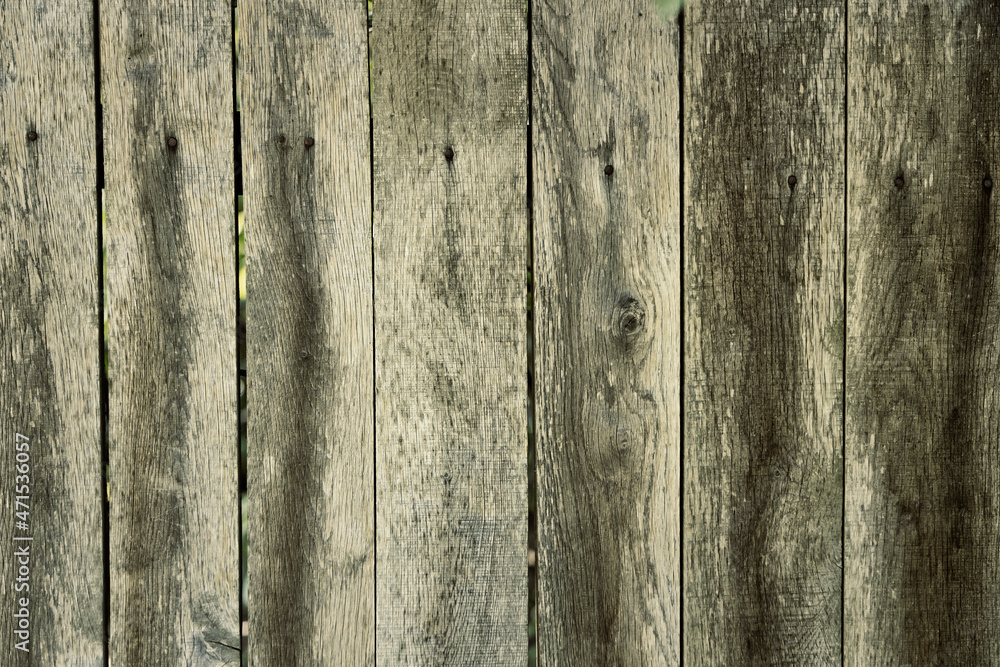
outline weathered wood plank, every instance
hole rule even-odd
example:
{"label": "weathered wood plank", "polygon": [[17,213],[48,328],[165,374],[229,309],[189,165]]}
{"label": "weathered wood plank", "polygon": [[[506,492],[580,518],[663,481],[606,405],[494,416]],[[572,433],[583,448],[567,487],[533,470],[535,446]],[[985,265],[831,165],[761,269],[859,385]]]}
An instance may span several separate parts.
{"label": "weathered wood plank", "polygon": [[252,665],[373,665],[375,660],[374,493],[371,177],[366,5],[362,2],[305,1],[287,5],[255,0],[239,3],[243,146],[248,292],[248,347],[249,652]]}
{"label": "weathered wood plank", "polygon": [[[96,167],[93,3],[77,1],[46,4],[23,1],[6,2],[0,10],[0,205],[0,423],[0,465],[3,556],[0,560],[0,581],[4,607],[0,612],[0,665],[104,665],[104,642],[102,542],[103,519],[100,414],[100,256]],[[27,602],[27,653],[15,648],[22,597]]]}
{"label": "weathered wood plank", "polygon": [[417,2],[381,0],[375,4],[372,40],[373,69],[376,409],[377,656],[379,665],[524,665],[527,647],[526,292],[527,38],[525,7],[523,0]]}
{"label": "weathered wood plank", "polygon": [[1000,6],[990,2],[941,0],[906,4],[851,1],[849,9],[849,202],[845,633],[845,665],[1000,665],[1000,391],[1000,216],[995,183],[1000,171]]}
{"label": "weathered wood plank", "polygon": [[685,662],[689,665],[839,664],[841,658],[842,450],[844,183],[844,6],[831,0],[791,0],[761,4],[747,0],[705,0],[689,5],[685,19],[685,245],[684,614]]}
{"label": "weathered wood plank", "polygon": [[560,0],[533,5],[532,127],[534,163],[534,248],[539,578],[538,651],[540,665],[678,665],[680,657],[679,494],[680,432],[680,282],[679,35],[676,21],[659,15],[650,0],[626,0],[619,2]]}
{"label": "weathered wood plank", "polygon": [[106,179],[107,292],[109,319],[110,577],[110,661],[112,665],[197,665],[232,664],[239,659],[238,409],[237,405],[235,248],[232,103],[232,20],[230,3],[206,2],[107,0],[100,9]]}

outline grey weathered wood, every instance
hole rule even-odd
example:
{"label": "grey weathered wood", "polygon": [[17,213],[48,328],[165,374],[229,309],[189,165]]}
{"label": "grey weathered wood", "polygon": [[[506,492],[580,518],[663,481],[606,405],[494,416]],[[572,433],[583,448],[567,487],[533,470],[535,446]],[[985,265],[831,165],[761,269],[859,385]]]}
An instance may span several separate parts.
{"label": "grey weathered wood", "polygon": [[248,347],[249,652],[252,665],[375,665],[374,492],[371,187],[366,5],[356,1],[331,3],[320,0],[291,4],[246,0],[240,3],[242,126],[248,290]]}
{"label": "grey weathered wood", "polygon": [[538,652],[540,665],[606,666],[677,665],[680,659],[679,492],[680,436],[680,281],[679,38],[676,19],[659,15],[650,0],[626,0],[619,2],[560,0],[533,5],[532,130],[534,162],[534,279],[538,508]]}
{"label": "grey weathered wood", "polygon": [[684,620],[685,664],[692,665],[840,664],[841,652],[843,270],[845,185],[844,180],[844,3],[822,0],[767,2],[703,0],[688,6],[685,21],[685,239]]}
{"label": "grey weathered wood", "polygon": [[[96,186],[93,4],[79,1],[44,4],[14,0],[0,8],[0,291],[0,471],[3,556],[0,560],[0,586],[4,606],[0,613],[0,665],[104,665],[104,640],[102,552],[102,485],[99,366],[101,326],[99,315],[100,256]],[[17,433],[30,437],[28,530],[15,526],[15,494],[24,481],[15,477]],[[29,654],[15,649],[15,614],[22,596],[29,600]],[[15,590],[20,564],[14,550],[29,545],[29,590]],[[14,541],[14,537],[34,537],[33,541]]]}
{"label": "grey weathered wood", "polygon": [[853,2],[849,4],[849,200],[845,631],[845,665],[1000,665],[1000,391],[1000,230],[996,183],[1000,174],[1000,9],[997,3],[943,0],[913,4]]}
{"label": "grey weathered wood", "polygon": [[376,421],[377,656],[379,665],[524,665],[527,649],[526,297],[527,34],[523,0],[419,2],[381,0],[375,4],[372,43],[373,66]]}
{"label": "grey weathered wood", "polygon": [[232,20],[230,3],[206,2],[107,0],[100,7],[106,191],[107,294],[109,323],[110,580],[110,665],[196,665],[233,664],[239,660],[238,408],[237,404],[235,232],[232,105]]}

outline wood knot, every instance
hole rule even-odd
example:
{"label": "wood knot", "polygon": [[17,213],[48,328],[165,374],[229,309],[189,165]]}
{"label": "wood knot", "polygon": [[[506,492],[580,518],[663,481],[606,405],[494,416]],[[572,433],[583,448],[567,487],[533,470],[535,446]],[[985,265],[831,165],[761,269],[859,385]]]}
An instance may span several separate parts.
{"label": "wood knot", "polygon": [[600,415],[594,425],[600,435],[594,471],[602,483],[621,490],[632,484],[639,467],[643,465],[644,453],[647,432],[641,419],[625,410],[613,410],[611,411],[600,411]]}
{"label": "wood knot", "polygon": [[615,306],[613,316],[613,333],[615,337],[629,342],[642,333],[645,327],[645,310],[637,299],[631,296],[623,296]]}
{"label": "wood knot", "polygon": [[626,426],[619,426],[615,431],[614,436],[613,447],[614,451],[620,455],[629,454],[633,448],[633,436],[631,430]]}

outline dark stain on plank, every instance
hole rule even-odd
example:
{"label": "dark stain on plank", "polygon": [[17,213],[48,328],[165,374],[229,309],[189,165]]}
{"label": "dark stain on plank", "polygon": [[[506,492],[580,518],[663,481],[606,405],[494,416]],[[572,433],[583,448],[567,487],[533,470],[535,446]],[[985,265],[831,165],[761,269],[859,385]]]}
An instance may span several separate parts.
{"label": "dark stain on plank", "polygon": [[465,245],[472,246],[467,238],[467,233],[462,224],[462,191],[459,180],[461,153],[457,151],[453,160],[446,160],[442,151],[434,147],[436,164],[431,173],[440,179],[443,187],[443,198],[440,210],[441,220],[441,230],[437,237],[437,251],[429,255],[421,277],[422,282],[429,282],[433,295],[453,312],[469,323],[469,296],[466,286],[466,281],[461,274]]}
{"label": "dark stain on plank", "polygon": [[[995,619],[996,526],[992,515],[995,468],[990,452],[995,441],[994,356],[989,353],[995,339],[997,236],[989,192],[982,183],[996,163],[998,7],[993,3],[926,3],[906,12],[892,6],[857,21],[858,63],[888,60],[887,46],[906,36],[912,69],[891,68],[877,99],[865,89],[857,101],[859,144],[872,143],[862,164],[861,197],[872,196],[879,206],[855,227],[859,252],[869,272],[853,308],[871,333],[859,335],[852,366],[857,448],[874,441],[876,450],[854,452],[871,458],[872,469],[882,472],[874,488],[875,506],[855,520],[875,522],[877,547],[870,556],[857,546],[872,583],[854,582],[873,597],[869,616],[855,622],[866,630],[868,653],[892,651],[906,664],[992,664],[996,658]],[[890,146],[900,138],[881,130],[886,115],[909,120],[897,125],[903,136],[899,149]],[[870,41],[872,28],[880,29],[886,39]],[[894,161],[894,174],[878,173]],[[892,179],[902,177],[904,185],[893,187]]]}
{"label": "dark stain on plank", "polygon": [[[61,531],[59,525],[66,514],[64,489],[59,479],[63,446],[57,439],[65,430],[59,397],[54,382],[59,377],[52,359],[52,348],[59,341],[47,324],[47,309],[59,303],[60,295],[52,291],[50,276],[59,275],[49,243],[54,243],[37,229],[33,244],[22,238],[16,248],[5,249],[0,267],[0,283],[4,290],[2,318],[6,327],[0,337],[0,347],[5,358],[0,366],[6,381],[0,389],[0,401],[9,430],[9,442],[13,443],[15,431],[30,438],[29,464],[30,496],[29,533],[14,530],[13,513],[16,508],[11,501],[11,535],[33,535],[36,539],[31,544],[32,573],[30,607],[32,656],[48,647],[39,641],[39,633],[59,628],[53,607],[43,601],[60,593],[59,589],[50,589],[47,584],[58,580],[58,576],[46,577],[46,569],[60,563],[60,541],[70,533]],[[37,220],[46,206],[40,195],[48,187],[39,176],[39,150],[32,150],[11,176],[21,179],[23,204],[9,190],[1,200],[13,208],[11,219]],[[12,496],[15,489],[16,463],[12,444],[0,470]],[[18,559],[9,558],[10,570],[0,572],[11,576],[4,581],[13,582]],[[6,185],[0,172],[0,187]],[[14,541],[15,548],[26,543]],[[10,656],[18,654],[11,648]]]}
{"label": "dark stain on plank", "polygon": [[[696,497],[684,514],[690,528],[685,535],[685,659],[696,664],[827,664],[839,650],[839,579],[841,484],[837,454],[829,467],[818,462],[840,447],[834,392],[815,391],[819,378],[838,381],[840,353],[829,330],[843,326],[832,306],[840,300],[836,211],[844,145],[838,141],[838,108],[844,103],[834,87],[819,84],[836,76],[844,60],[832,35],[842,27],[842,13],[833,2],[778,3],[761,12],[751,3],[704,2],[685,15],[687,69],[685,120],[688,128],[685,173],[690,203],[686,215],[686,303],[690,302],[686,376],[685,470],[696,468],[701,487],[684,489]],[[806,516],[795,526],[786,525],[792,502],[801,505]]]}
{"label": "dark stain on plank", "polygon": [[[979,372],[984,346],[988,344],[990,307],[997,299],[993,269],[997,261],[997,244],[991,233],[987,197],[974,191],[967,198],[968,207],[959,206],[958,219],[942,230],[946,245],[954,249],[955,258],[945,267],[926,267],[939,285],[943,268],[952,297],[945,307],[946,337],[941,341],[947,371],[938,378],[942,384],[939,390],[932,374],[919,384],[929,403],[924,426],[933,436],[927,454],[927,465],[915,473],[916,508],[908,513],[916,531],[917,541],[927,549],[908,549],[905,553],[904,599],[917,601],[934,592],[935,604],[910,607],[907,616],[907,658],[915,665],[933,655],[977,664],[990,661],[968,637],[968,628],[958,624],[942,624],[937,611],[960,609],[963,616],[973,619],[984,619],[984,586],[993,557],[987,551],[989,542],[981,537],[989,528],[987,502],[980,491],[990,484],[983,474],[980,406],[985,402]],[[919,265],[918,256],[910,256],[907,261]],[[934,313],[932,303],[924,313]]]}
{"label": "dark stain on plank", "polygon": [[[793,215],[777,234],[768,211],[757,202],[747,211],[747,200],[732,197],[724,233],[729,237],[723,245],[733,250],[726,256],[733,266],[734,309],[741,338],[748,349],[743,368],[736,370],[741,377],[738,393],[746,399],[737,402],[733,413],[741,436],[747,442],[747,460],[741,485],[746,503],[734,505],[729,540],[732,550],[728,571],[731,589],[739,596],[741,612],[734,617],[732,628],[740,639],[731,645],[730,662],[748,661],[752,664],[777,664],[785,651],[781,619],[785,605],[775,598],[780,588],[768,563],[770,551],[781,547],[772,542],[779,527],[775,525],[775,502],[784,495],[789,456],[793,457],[800,434],[793,409],[802,399],[798,392],[801,373],[800,316],[801,306],[795,302],[803,278],[782,259],[802,256],[803,237],[801,217]],[[743,150],[758,151],[743,144]]]}
{"label": "dark stain on plank", "polygon": [[[122,420],[121,427],[125,429],[127,495],[131,500],[124,509],[126,538],[124,562],[129,584],[125,599],[129,664],[160,660],[183,661],[183,655],[150,655],[149,628],[180,621],[184,595],[176,576],[184,535],[186,513],[184,488],[189,482],[185,462],[189,418],[187,368],[195,363],[187,344],[193,333],[184,315],[182,290],[189,282],[185,265],[191,251],[184,224],[188,217],[179,180],[184,157],[183,133],[176,153],[167,146],[167,138],[178,134],[166,119],[156,115],[154,101],[165,92],[159,67],[146,67],[147,101],[134,105],[131,125],[138,133],[130,139],[130,168],[135,177],[138,215],[145,224],[141,232],[149,263],[139,269],[148,272],[141,280],[148,289],[149,303],[134,305],[133,331],[134,350],[149,344],[150,363],[129,366],[135,371],[126,377],[116,378],[122,392],[125,386],[134,398],[127,404],[157,407],[152,411]],[[171,642],[163,645],[176,649],[180,646]],[[172,486],[162,486],[167,479]]]}
{"label": "dark stain on plank", "polygon": [[[276,252],[271,261],[277,274],[272,277],[275,297],[281,301],[281,312],[265,314],[263,336],[284,339],[289,362],[286,381],[297,390],[283,402],[281,442],[266,443],[268,453],[275,457],[277,477],[269,487],[281,490],[281,503],[261,508],[262,521],[281,525],[280,537],[269,535],[266,551],[283,564],[279,577],[273,572],[258,579],[261,603],[268,607],[264,653],[275,662],[294,662],[314,637],[312,611],[299,601],[315,599],[316,577],[329,575],[315,570],[313,559],[319,547],[316,522],[317,500],[326,497],[322,484],[326,462],[316,444],[325,440],[324,414],[317,407],[334,399],[316,392],[327,391],[340,368],[339,354],[327,345],[328,333],[324,325],[324,302],[318,286],[324,267],[316,247],[315,200],[316,194],[315,151],[304,146],[303,137],[316,134],[305,119],[292,115],[296,103],[285,86],[278,84],[272,89],[273,114],[267,144],[260,149],[270,160],[265,173],[267,192],[274,193],[268,218],[278,224],[268,230]],[[290,55],[299,48],[290,42],[298,37],[296,27],[304,20],[303,7],[295,5],[287,17],[287,24],[273,30],[271,40],[285,56],[273,60],[277,81],[294,81],[297,74],[290,69],[294,62]],[[256,391],[268,391],[267,387],[256,385]]]}

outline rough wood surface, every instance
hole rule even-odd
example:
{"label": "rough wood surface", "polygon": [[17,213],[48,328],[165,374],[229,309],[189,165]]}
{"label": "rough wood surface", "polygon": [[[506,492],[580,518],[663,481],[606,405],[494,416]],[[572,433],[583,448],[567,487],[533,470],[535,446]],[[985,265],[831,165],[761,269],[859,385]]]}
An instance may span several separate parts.
{"label": "rough wood surface", "polygon": [[251,665],[375,665],[374,492],[371,187],[366,9],[364,2],[305,1],[287,5],[256,0],[240,2],[242,122],[248,291],[248,352],[249,648]]}
{"label": "rough wood surface", "polygon": [[677,665],[680,659],[679,492],[680,432],[680,271],[679,46],[677,21],[658,14],[649,0],[583,3],[561,0],[533,5],[532,130],[534,162],[534,279],[539,565],[538,653],[540,665],[614,666]]}
{"label": "rough wood surface", "polygon": [[376,406],[377,657],[379,665],[524,665],[527,651],[527,530],[526,331],[527,27],[523,0],[417,2],[381,0],[375,4],[372,38],[373,71]]}
{"label": "rough wood surface", "polygon": [[232,20],[230,3],[135,0],[107,0],[100,7],[106,189],[107,296],[109,320],[110,581],[110,665],[231,665],[239,662],[238,408],[237,403],[235,232],[232,105]]}
{"label": "rough wood surface", "polygon": [[[0,300],[0,502],[3,550],[0,571],[3,608],[0,612],[0,665],[104,665],[104,641],[102,543],[102,486],[99,366],[101,324],[99,316],[100,255],[96,185],[93,4],[79,1],[44,4],[18,0],[4,3],[0,12]],[[16,649],[16,616],[22,597],[28,600],[28,654]],[[19,434],[29,437],[26,479],[15,468]],[[28,578],[18,581],[23,560],[15,551],[28,546]],[[15,495],[26,495],[27,508],[15,506]],[[16,525],[26,518],[27,530]]]}
{"label": "rough wood surface", "polygon": [[1000,166],[1000,6],[992,2],[939,0],[923,3],[883,4],[854,1],[849,6],[849,255],[845,625],[845,665],[1000,665],[1000,394],[1000,217],[997,200]]}
{"label": "rough wood surface", "polygon": [[833,665],[841,660],[841,597],[844,178],[844,4],[825,0],[770,2],[703,0],[688,6],[685,18],[685,220],[684,653],[687,665]]}

